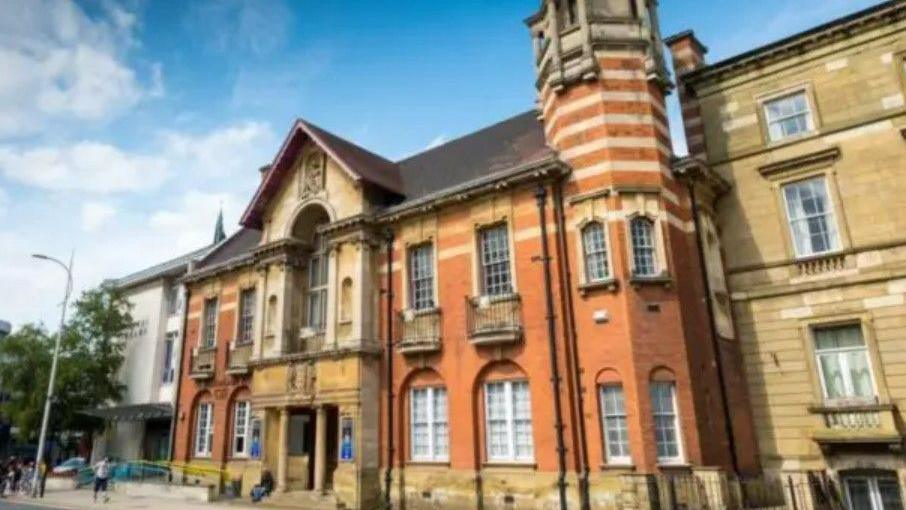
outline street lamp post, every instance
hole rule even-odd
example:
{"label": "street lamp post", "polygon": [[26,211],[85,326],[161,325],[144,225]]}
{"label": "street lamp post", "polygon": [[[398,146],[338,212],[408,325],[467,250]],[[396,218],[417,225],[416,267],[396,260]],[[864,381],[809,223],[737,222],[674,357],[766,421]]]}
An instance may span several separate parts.
{"label": "street lamp post", "polygon": [[31,496],[36,498],[40,482],[40,463],[44,455],[45,441],[48,427],[58,362],[61,341],[64,332],[67,308],[72,288],[72,266],[74,253],[73,251],[68,265],[55,258],[46,255],[38,254],[31,255],[37,259],[53,262],[61,267],[66,271],[67,279],[62,305],[60,323],[55,344],[43,414],[35,465]]}

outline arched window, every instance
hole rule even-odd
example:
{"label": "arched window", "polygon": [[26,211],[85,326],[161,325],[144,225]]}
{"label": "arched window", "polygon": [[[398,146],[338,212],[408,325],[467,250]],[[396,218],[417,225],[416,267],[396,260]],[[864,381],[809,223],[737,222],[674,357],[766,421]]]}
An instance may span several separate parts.
{"label": "arched window", "polygon": [[233,426],[232,449],[232,456],[242,458],[248,457],[249,453],[249,438],[251,414],[250,402],[247,400],[236,400],[233,405]]}
{"label": "arched window", "polygon": [[588,283],[604,281],[610,277],[607,256],[607,248],[604,227],[600,222],[591,222],[582,229],[582,238],[584,255],[586,280]]}
{"label": "arched window", "polygon": [[644,216],[640,216],[630,220],[630,230],[633,264],[633,276],[650,277],[658,275],[658,267],[656,257],[656,251],[654,239],[654,224],[652,220]]}
{"label": "arched window", "polygon": [[410,433],[411,459],[417,461],[443,462],[448,460],[449,438],[447,392],[444,387],[433,386],[414,388],[410,389]]}
{"label": "arched window", "polygon": [[669,370],[661,368],[657,370],[652,374],[649,387],[658,461],[662,464],[677,464],[683,462],[683,453],[678,412],[675,380],[673,374]]}
{"label": "arched window", "polygon": [[196,457],[206,458],[211,456],[214,432],[213,429],[213,403],[210,401],[200,401],[197,406],[195,415],[196,419],[195,428],[194,455]]}
{"label": "arched window", "polygon": [[603,434],[606,450],[606,462],[613,465],[631,464],[627,419],[624,394],[622,385],[618,382],[607,382],[599,387]]}
{"label": "arched window", "polygon": [[530,461],[534,459],[533,447],[531,403],[528,380],[505,380],[488,382],[484,385],[487,455],[489,461],[520,462]]}
{"label": "arched window", "polygon": [[323,331],[326,323],[328,275],[328,258],[326,252],[324,240],[322,234],[315,234],[313,241],[314,251],[311,256],[308,269],[307,302],[307,326],[316,331]]}

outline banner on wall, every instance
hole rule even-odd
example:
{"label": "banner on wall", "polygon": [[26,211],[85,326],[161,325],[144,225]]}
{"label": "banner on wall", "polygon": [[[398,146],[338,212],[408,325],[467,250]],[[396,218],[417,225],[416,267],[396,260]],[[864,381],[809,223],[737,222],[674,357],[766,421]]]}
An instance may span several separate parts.
{"label": "banner on wall", "polygon": [[353,442],[353,437],[354,430],[352,417],[343,417],[341,421],[341,436],[340,459],[342,461],[350,461],[354,459]]}

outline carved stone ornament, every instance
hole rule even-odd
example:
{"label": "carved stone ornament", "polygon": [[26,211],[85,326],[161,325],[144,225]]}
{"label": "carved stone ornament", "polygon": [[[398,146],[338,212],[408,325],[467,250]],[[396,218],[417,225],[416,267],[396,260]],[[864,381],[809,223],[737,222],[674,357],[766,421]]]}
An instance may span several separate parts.
{"label": "carved stone ornament", "polygon": [[293,363],[288,366],[287,387],[288,392],[294,392],[301,393],[305,395],[312,395],[314,391],[315,375],[315,368],[313,363],[309,362]]}
{"label": "carved stone ornament", "polygon": [[326,165],[326,158],[324,153],[320,152],[314,152],[307,157],[304,164],[301,196],[307,196],[316,194],[323,190],[324,184]]}

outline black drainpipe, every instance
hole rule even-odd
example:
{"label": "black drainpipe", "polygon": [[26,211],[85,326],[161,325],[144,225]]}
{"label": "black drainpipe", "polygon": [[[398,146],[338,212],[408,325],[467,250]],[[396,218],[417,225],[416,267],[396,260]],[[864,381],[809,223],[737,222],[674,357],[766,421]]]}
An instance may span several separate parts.
{"label": "black drainpipe", "polygon": [[739,473],[739,469],[734,432],[733,431],[731,411],[729,405],[720,347],[715,324],[715,315],[711,295],[711,289],[705,259],[704,247],[702,241],[699,214],[694,186],[690,181],[688,187],[695,229],[696,244],[699,254],[699,263],[703,281],[706,305],[709,321],[709,327],[711,334],[712,347],[714,351],[715,361],[720,389],[721,400],[724,413],[725,427],[730,449],[731,460],[734,473]]}
{"label": "black drainpipe", "polygon": [[393,296],[393,283],[392,266],[394,234],[392,230],[388,229],[385,233],[387,263],[386,290],[386,358],[387,362],[386,369],[386,384],[387,394],[386,398],[387,412],[387,464],[385,474],[385,492],[384,496],[385,506],[388,510],[392,508],[391,502],[392,464],[394,459],[393,424]]}
{"label": "black drainpipe", "polygon": [[[176,423],[179,418],[179,398],[181,386],[181,381],[183,372],[182,368],[185,361],[185,346],[187,334],[188,311],[189,307],[190,292],[188,284],[182,284],[185,291],[182,314],[182,323],[178,345],[174,345],[174,349],[178,349],[177,353],[178,365],[177,363],[174,385],[173,412],[171,418],[167,459],[170,463],[174,461]],[[191,272],[194,262],[190,262],[187,273]],[[172,471],[168,476],[172,480]]]}
{"label": "black drainpipe", "polygon": [[558,478],[557,482],[561,510],[567,510],[567,502],[565,476],[566,466],[560,388],[560,379],[556,341],[554,308],[551,281],[550,259],[548,245],[546,219],[546,205],[547,191],[543,182],[538,184],[536,194],[541,232],[542,254],[542,264],[544,272],[545,299],[548,340],[550,352],[551,382],[554,400],[555,422],[557,445],[558,467]]}
{"label": "black drainpipe", "polygon": [[564,311],[564,321],[568,350],[568,370],[572,378],[574,405],[576,409],[580,459],[580,470],[579,483],[581,510],[590,510],[590,492],[589,487],[590,465],[588,451],[584,406],[584,393],[582,383],[582,370],[579,359],[575,319],[575,314],[572,298],[572,285],[566,236],[565,215],[563,209],[562,180],[558,180],[553,183],[552,196],[557,232],[557,244],[559,271],[561,277],[562,307]]}

